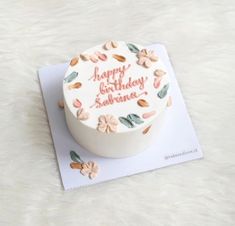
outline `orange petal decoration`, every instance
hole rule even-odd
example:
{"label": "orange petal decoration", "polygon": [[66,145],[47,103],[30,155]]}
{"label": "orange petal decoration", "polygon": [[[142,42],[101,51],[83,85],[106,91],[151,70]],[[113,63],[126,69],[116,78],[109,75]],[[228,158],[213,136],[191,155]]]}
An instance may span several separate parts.
{"label": "orange petal decoration", "polygon": [[77,64],[79,60],[79,58],[78,57],[74,57],[70,62],[70,65],[73,66]]}
{"label": "orange petal decoration", "polygon": [[148,127],[144,129],[142,133],[144,134],[148,133],[148,132],[150,129],[152,125],[148,126]]}
{"label": "orange petal decoration", "polygon": [[64,107],[64,102],[65,101],[61,100],[59,101],[58,102],[58,106],[63,109]]}
{"label": "orange petal decoration", "polygon": [[71,164],[70,162],[70,167],[73,169],[82,169],[82,164],[77,162],[72,162]]}
{"label": "orange petal decoration", "polygon": [[77,89],[81,87],[83,85],[79,82],[77,82],[68,86],[68,89]]}
{"label": "orange petal decoration", "polygon": [[115,54],[113,54],[112,57],[118,61],[121,62],[125,62],[126,60],[127,59],[123,56]]}

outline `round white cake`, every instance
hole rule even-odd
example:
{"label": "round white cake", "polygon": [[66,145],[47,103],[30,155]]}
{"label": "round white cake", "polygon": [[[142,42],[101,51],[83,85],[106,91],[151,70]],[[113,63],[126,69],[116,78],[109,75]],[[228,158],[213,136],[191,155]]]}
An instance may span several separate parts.
{"label": "round white cake", "polygon": [[63,82],[64,106],[67,125],[72,135],[77,142],[86,149],[98,155],[106,157],[119,158],[130,156],[138,153],[146,149],[151,143],[153,137],[157,138],[157,131],[164,120],[164,112],[167,106],[168,98],[169,78],[164,64],[155,52],[135,44],[118,41],[110,41],[87,50],[71,60]]}

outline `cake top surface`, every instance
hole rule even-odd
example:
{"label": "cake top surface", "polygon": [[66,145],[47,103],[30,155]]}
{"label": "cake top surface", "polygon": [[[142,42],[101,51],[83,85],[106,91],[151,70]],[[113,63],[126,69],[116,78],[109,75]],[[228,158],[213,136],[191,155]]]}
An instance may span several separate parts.
{"label": "cake top surface", "polygon": [[106,43],[96,46],[85,51],[72,59],[64,78],[63,85],[64,100],[68,108],[77,119],[85,125],[104,133],[126,132],[149,125],[166,107],[168,96],[169,80],[166,68],[155,52],[136,44],[127,43],[120,41],[110,41]]}

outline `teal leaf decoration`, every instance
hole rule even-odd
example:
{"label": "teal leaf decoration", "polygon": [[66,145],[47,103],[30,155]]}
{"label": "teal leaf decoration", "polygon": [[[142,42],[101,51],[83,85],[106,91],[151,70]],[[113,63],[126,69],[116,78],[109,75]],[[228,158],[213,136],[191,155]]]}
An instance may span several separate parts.
{"label": "teal leaf decoration", "polygon": [[132,123],[132,121],[124,117],[119,117],[119,121],[124,125],[129,128],[132,128],[136,126]]}
{"label": "teal leaf decoration", "polygon": [[139,118],[141,117],[136,114],[130,114],[127,116],[127,120],[128,119],[137,124],[140,124],[144,122],[141,118]]}
{"label": "teal leaf decoration", "polygon": [[162,89],[157,93],[159,94],[157,94],[160,99],[161,97],[161,99],[165,97],[169,88],[169,83],[165,85],[164,85]]}
{"label": "teal leaf decoration", "polygon": [[78,72],[74,72],[76,71],[73,72],[70,74],[65,78],[64,77],[64,81],[67,83],[70,83],[72,81],[78,76]]}
{"label": "teal leaf decoration", "polygon": [[71,158],[74,162],[83,163],[83,162],[79,155],[74,151],[70,151],[70,156]]}
{"label": "teal leaf decoration", "polygon": [[139,51],[138,46],[137,48],[134,44],[128,43],[127,42],[127,46],[131,52],[136,53],[140,52]]}

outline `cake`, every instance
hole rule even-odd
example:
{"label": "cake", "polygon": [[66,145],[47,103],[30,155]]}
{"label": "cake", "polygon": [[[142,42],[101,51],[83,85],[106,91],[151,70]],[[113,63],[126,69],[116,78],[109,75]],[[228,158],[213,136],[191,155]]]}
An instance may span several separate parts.
{"label": "cake", "polygon": [[115,158],[121,158],[134,155],[146,149],[151,143],[152,139],[157,139],[157,133],[164,121],[164,113],[169,102],[169,77],[165,66],[157,54],[153,51],[136,44],[119,41],[109,41],[89,49],[75,57],[71,60],[63,81],[63,86],[64,106],[66,122],[69,130],[76,141],[78,143],[87,150],[101,156]]}

